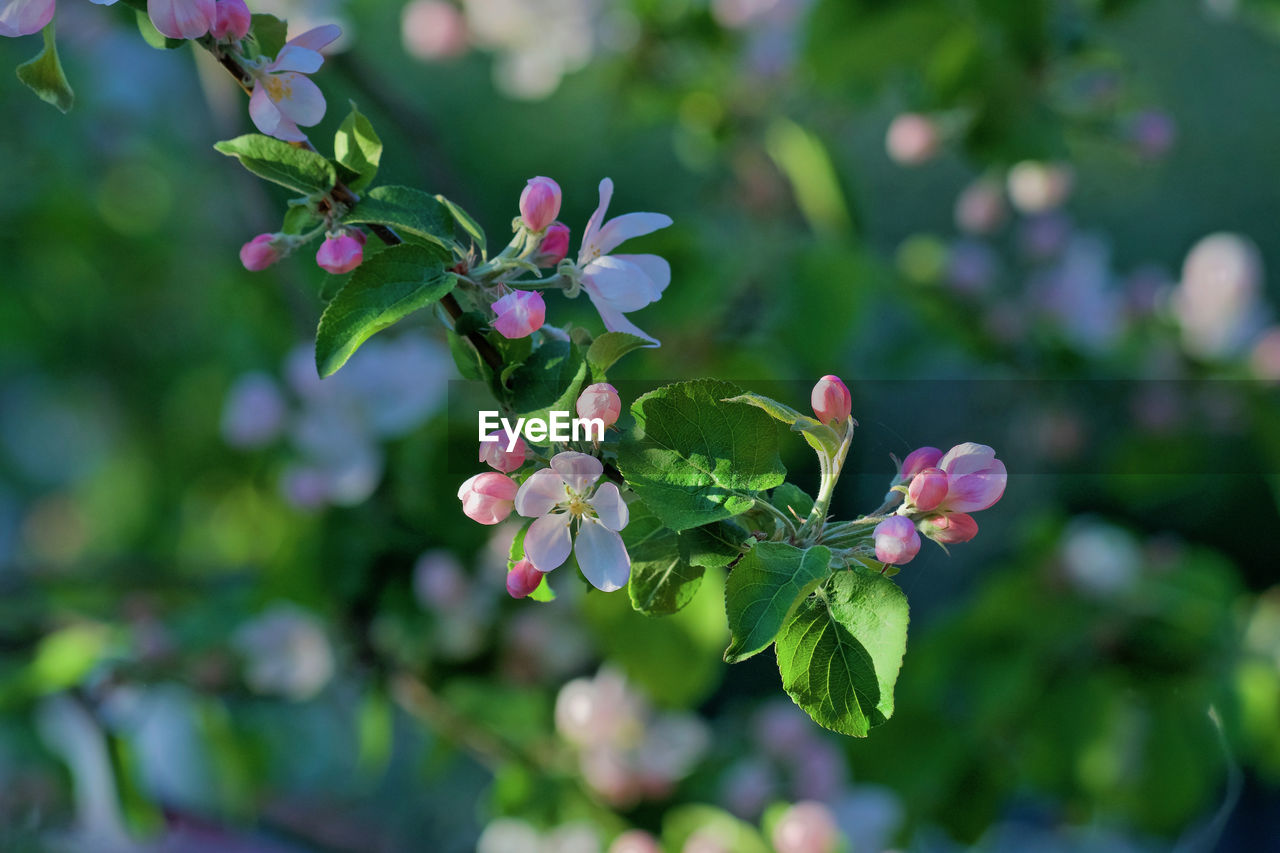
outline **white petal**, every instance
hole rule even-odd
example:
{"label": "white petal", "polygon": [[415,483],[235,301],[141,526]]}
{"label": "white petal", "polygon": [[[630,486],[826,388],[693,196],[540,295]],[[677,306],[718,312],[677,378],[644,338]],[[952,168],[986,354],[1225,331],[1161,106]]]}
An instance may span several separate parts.
{"label": "white petal", "polygon": [[524,555],[539,571],[548,572],[562,565],[568,557],[571,549],[570,523],[571,515],[567,512],[547,515],[537,519],[530,526],[523,541]]}
{"label": "white petal", "polygon": [[[326,108],[324,96],[318,86],[304,75],[293,72],[285,72],[272,76],[281,86],[281,97],[277,98],[273,97],[280,112],[293,123],[304,126],[313,126],[323,119]],[[273,91],[268,92],[274,95]]]}
{"label": "white petal", "polygon": [[319,51],[337,39],[341,36],[341,28],[334,24],[330,24],[311,29],[288,41],[286,46],[295,46],[315,51]]}
{"label": "white petal", "polygon": [[591,284],[598,295],[609,302],[618,310],[624,312],[639,310],[661,297],[661,291],[644,270],[638,266],[613,256],[604,256],[593,261],[584,267],[582,272],[584,284]]}
{"label": "white petal", "polygon": [[607,529],[597,521],[584,519],[574,545],[574,552],[583,574],[593,586],[605,592],[611,592],[626,586],[630,571],[630,559],[619,533]]}
{"label": "white petal", "polygon": [[267,70],[274,72],[291,71],[305,73],[315,73],[323,64],[324,58],[319,52],[293,44],[286,44],[281,50],[274,61],[267,66]]}
{"label": "white petal", "polygon": [[670,265],[666,260],[656,255],[650,254],[613,254],[613,258],[628,262],[642,269],[653,282],[659,294],[666,290],[671,278]]}
{"label": "white petal", "polygon": [[599,205],[589,219],[583,233],[580,255],[580,262],[587,262],[602,253],[595,247],[595,240],[605,216],[613,193],[613,184],[610,178],[605,177],[599,184]]}
{"label": "white petal", "polygon": [[627,240],[648,234],[672,224],[672,219],[665,214],[636,212],[622,215],[611,220],[603,226],[593,243],[601,254],[606,254]]}
{"label": "white petal", "polygon": [[951,448],[942,458],[937,466],[951,476],[961,476],[990,467],[995,457],[995,451],[987,446],[971,442],[967,442]]}
{"label": "white petal", "polygon": [[156,29],[169,38],[192,39],[205,35],[213,25],[216,15],[214,0],[147,0],[148,15]]}
{"label": "white petal", "polygon": [[600,460],[591,455],[572,451],[565,451],[553,457],[550,464],[569,489],[580,494],[585,493],[599,478],[603,472],[603,465]]}
{"label": "white petal", "polygon": [[530,476],[520,487],[515,498],[515,511],[523,517],[536,518],[547,515],[554,507],[568,499],[564,482],[559,474],[550,469],[540,469]]}
{"label": "white petal", "polygon": [[606,482],[599,487],[592,498],[588,500],[588,504],[596,511],[600,523],[610,530],[619,531],[625,527],[629,519],[629,511],[627,505],[621,496],[618,488],[613,482]]}
{"label": "white petal", "polygon": [[608,330],[628,333],[650,341],[650,346],[655,347],[660,346],[660,342],[636,326],[606,300],[599,296],[589,282],[584,282],[584,288]]}
{"label": "white petal", "polygon": [[250,99],[249,110],[250,117],[255,125],[262,133],[270,136],[274,134],[283,117],[269,96],[264,85],[259,81],[255,86]]}

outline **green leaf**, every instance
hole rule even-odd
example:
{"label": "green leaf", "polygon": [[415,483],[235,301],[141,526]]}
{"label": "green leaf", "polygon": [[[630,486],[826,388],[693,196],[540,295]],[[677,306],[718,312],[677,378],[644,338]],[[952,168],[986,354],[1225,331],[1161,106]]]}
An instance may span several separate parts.
{"label": "green leaf", "polygon": [[259,134],[248,134],[216,143],[214,149],[225,155],[237,157],[249,171],[265,179],[307,195],[323,195],[332,189],[336,181],[336,174],[332,163],[316,152],[295,147],[283,141]]}
{"label": "green leaf", "polygon": [[258,55],[267,56],[273,58],[277,56],[287,40],[287,23],[271,14],[254,14],[251,18],[251,37]]}
{"label": "green leaf", "polygon": [[908,600],[894,581],[877,574],[856,569],[837,573],[822,594],[805,601],[777,638],[776,651],[784,689],[814,720],[825,727],[847,735],[865,737],[871,728],[886,721],[893,713],[893,691],[906,647],[908,620]]}
{"label": "green leaf", "polygon": [[343,221],[351,224],[368,223],[385,225],[451,250],[454,246],[452,222],[448,209],[434,197],[426,193],[409,187],[391,185],[377,187],[369,191]]}
{"label": "green leaf", "polygon": [[737,664],[771,645],[800,604],[820,582],[830,575],[831,551],[822,545],[804,549],[781,542],[760,542],[743,557],[730,573],[726,586],[726,610],[732,639],[724,654],[725,662]]}
{"label": "green leaf", "polygon": [[388,248],[368,259],[358,267],[347,284],[331,301],[321,317],[316,339],[316,363],[321,377],[330,375],[342,366],[366,339],[408,315],[437,301],[452,290],[457,279],[443,267],[448,258],[439,250],[407,244]]}
{"label": "green leaf", "polygon": [[802,523],[807,517],[815,503],[814,499],[798,487],[790,483],[785,483],[774,489],[770,496],[770,503],[790,518],[798,518]]}
{"label": "green leaf", "polygon": [[667,615],[677,612],[689,603],[701,585],[705,569],[700,566],[693,566],[683,559],[676,533],[662,525],[661,521],[640,500],[629,504],[630,518],[621,535],[631,558],[631,572],[628,591],[634,609],[649,616]]}
{"label": "green leaf", "polygon": [[463,335],[451,331],[447,334],[451,354],[461,376],[465,379],[489,382],[491,371],[473,344]]}
{"label": "green leaf", "polygon": [[648,346],[649,342],[645,339],[631,334],[619,332],[605,332],[593,341],[587,352],[587,359],[594,382],[605,382],[607,370],[624,356],[634,350]]}
{"label": "green leaf", "polygon": [[136,20],[139,31],[144,41],[150,46],[157,49],[174,49],[185,44],[185,39],[168,38],[157,30],[146,11],[139,9],[135,9]]}
{"label": "green leaf", "polygon": [[351,111],[343,121],[335,135],[334,146],[335,157],[338,163],[357,176],[348,182],[351,190],[361,191],[372,182],[378,171],[383,145],[369,120],[359,112],[353,101]]}
{"label": "green leaf", "polygon": [[16,73],[18,79],[44,101],[53,105],[65,114],[72,108],[74,101],[74,94],[66,78],[57,53],[54,26],[52,22],[43,29],[43,50],[32,59],[17,66]]}
{"label": "green leaf", "polygon": [[487,241],[485,233],[476,221],[460,206],[441,195],[434,196],[441,204],[445,206],[456,222],[475,242],[480,248],[482,253],[487,250]]}
{"label": "green leaf", "polygon": [[317,216],[307,204],[297,204],[289,207],[284,215],[281,229],[283,233],[297,235],[310,230],[318,226],[322,220]]}
{"label": "green leaf", "polygon": [[540,345],[510,378],[510,384],[513,389],[511,406],[517,414],[524,417],[546,419],[551,410],[574,412],[576,399],[586,378],[587,367],[578,347],[567,341],[551,340]]}
{"label": "green leaf", "polygon": [[716,380],[699,380],[666,386],[641,397],[630,407],[636,422],[619,443],[618,464],[630,486],[672,530],[681,531],[737,515],[752,509],[758,492],[780,485],[786,473],[777,453],[777,430],[767,415],[747,405],[722,402],[740,391],[734,385]]}
{"label": "green leaf", "polygon": [[837,452],[842,440],[840,435],[830,427],[785,405],[763,395],[747,392],[731,398],[726,402],[739,402],[755,406],[768,414],[775,419],[790,426],[792,431],[802,433],[808,442],[815,450],[824,451],[833,456]]}
{"label": "green leaf", "polygon": [[[533,521],[529,521],[519,530],[513,540],[509,550],[508,563],[507,569],[509,572],[514,569],[515,564],[524,558],[524,552],[523,543],[529,527]],[[544,573],[540,583],[528,597],[533,600],[541,602],[549,602],[554,600],[556,596],[547,579],[547,574]]]}
{"label": "green leaf", "polygon": [[719,521],[714,523],[684,531],[678,534],[682,558],[691,565],[712,568],[724,568],[740,558],[755,541],[747,530],[733,521]]}

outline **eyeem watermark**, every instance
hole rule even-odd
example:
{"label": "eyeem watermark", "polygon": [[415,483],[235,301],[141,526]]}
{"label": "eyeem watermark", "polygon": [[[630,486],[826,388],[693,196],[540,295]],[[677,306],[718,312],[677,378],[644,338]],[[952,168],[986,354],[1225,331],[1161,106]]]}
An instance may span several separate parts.
{"label": "eyeem watermark", "polygon": [[495,410],[482,410],[478,412],[479,441],[483,443],[499,442],[499,435],[493,433],[500,429],[504,430],[507,436],[506,452],[512,452],[521,435],[532,443],[582,441],[600,442],[604,440],[606,425],[602,418],[589,418],[573,417],[571,412],[551,410],[548,419],[518,417],[514,424]]}

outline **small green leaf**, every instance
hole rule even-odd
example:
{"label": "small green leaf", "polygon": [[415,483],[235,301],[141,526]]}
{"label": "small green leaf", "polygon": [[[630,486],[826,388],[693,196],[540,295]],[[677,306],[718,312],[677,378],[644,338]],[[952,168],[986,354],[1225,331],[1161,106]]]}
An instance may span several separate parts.
{"label": "small green leaf", "polygon": [[403,186],[390,185],[377,187],[369,191],[346,217],[344,221],[351,224],[370,223],[388,226],[451,250],[454,246],[452,220],[447,208],[434,197],[422,191]]}
{"label": "small green leaf", "polygon": [[578,347],[567,341],[549,340],[539,346],[509,379],[513,390],[511,406],[522,417],[547,419],[551,410],[574,412],[576,399],[580,392],[587,373],[587,367]]}
{"label": "small green leaf", "polygon": [[833,731],[864,738],[871,728],[886,721],[893,713],[893,691],[907,644],[908,603],[898,584],[876,573],[855,569],[836,573],[822,594],[807,599],[777,638],[776,651],[784,689],[816,722]]}
{"label": "small green leaf", "polygon": [[51,22],[43,30],[43,50],[32,59],[17,66],[16,73],[18,79],[44,101],[53,105],[65,114],[72,108],[74,101],[74,94],[66,78],[57,53],[54,26]]}
{"label": "small green leaf", "polygon": [[434,197],[445,206],[456,222],[474,241],[483,254],[487,249],[487,242],[485,233],[476,221],[460,206],[440,194]]}
{"label": "small green leaf", "polygon": [[789,517],[804,522],[814,505],[814,499],[792,483],[784,483],[773,490],[770,496],[770,503]]}
{"label": "small green leaf", "polygon": [[246,169],[265,179],[307,195],[323,195],[332,189],[336,181],[336,174],[332,163],[316,152],[296,147],[277,139],[259,134],[247,134],[236,138],[215,143],[214,149],[225,155],[237,157]]}
{"label": "small green leaf", "polygon": [[287,23],[271,14],[254,14],[251,18],[251,40],[259,56],[276,57],[285,44],[287,37]]}
{"label": "small green leaf", "polygon": [[735,522],[730,520],[717,522],[681,532],[679,538],[682,558],[691,565],[712,568],[724,568],[739,559],[755,541],[747,530]]}
{"label": "small green leaf", "polygon": [[587,352],[587,359],[594,382],[605,382],[607,370],[629,352],[650,345],[646,339],[626,333],[618,332],[605,332],[593,341]]}
{"label": "small green leaf", "polygon": [[336,161],[357,176],[347,183],[352,190],[359,192],[371,183],[378,171],[383,145],[368,118],[361,114],[352,101],[351,111],[343,121],[335,135],[334,148]]}
{"label": "small green leaf", "polygon": [[307,205],[298,204],[289,207],[284,215],[281,229],[283,233],[297,235],[317,227],[321,221]]}
{"label": "small green leaf", "polygon": [[448,259],[440,250],[407,244],[391,247],[371,257],[358,267],[347,284],[331,301],[321,317],[316,339],[316,364],[321,377],[330,375],[340,368],[366,339],[408,315],[437,301],[452,290],[457,279],[445,270],[444,263]]}
{"label": "small green leaf", "polygon": [[473,344],[464,336],[451,331],[447,334],[451,354],[461,376],[465,379],[477,381],[488,381],[490,377],[490,372],[488,367]]}
{"label": "small green leaf", "polygon": [[636,423],[622,438],[618,452],[618,465],[631,487],[671,530],[681,531],[738,515],[753,508],[757,493],[780,485],[786,473],[777,453],[777,429],[767,415],[749,406],[723,401],[741,390],[730,384],[715,380],[699,380],[665,386],[641,397],[630,407]]}
{"label": "small green leaf", "polygon": [[792,431],[802,433],[807,441],[815,450],[824,451],[831,455],[837,452],[842,440],[841,436],[829,426],[822,423],[764,395],[748,392],[729,399],[725,402],[740,402],[755,406],[768,414],[775,419],[790,426]]}
{"label": "small green leaf", "polygon": [[731,636],[731,641],[723,656],[727,663],[737,663],[752,656],[770,645],[804,599],[830,572],[831,551],[822,545],[804,549],[782,542],[760,542],[740,560],[729,575],[726,585],[726,609]]}
{"label": "small green leaf", "polygon": [[659,519],[640,500],[629,504],[630,518],[621,535],[631,558],[631,574],[627,589],[634,609],[649,616],[667,615],[677,612],[689,603],[701,585],[705,569],[699,566],[692,566],[682,557],[676,533],[663,526]]}

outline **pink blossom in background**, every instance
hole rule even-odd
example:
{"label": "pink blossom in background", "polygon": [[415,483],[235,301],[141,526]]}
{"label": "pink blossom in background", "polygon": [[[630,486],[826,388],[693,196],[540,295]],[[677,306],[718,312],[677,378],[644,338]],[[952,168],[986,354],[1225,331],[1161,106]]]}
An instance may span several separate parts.
{"label": "pink blossom in background", "polygon": [[886,133],[886,150],[891,159],[900,165],[907,166],[916,166],[921,165],[935,158],[940,151],[942,142],[940,130],[934,120],[924,115],[916,113],[903,113],[894,118]]}
{"label": "pink blossom in background", "polygon": [[460,10],[450,3],[439,0],[414,0],[404,6],[401,19],[401,36],[406,51],[415,58],[426,61],[435,61],[453,58],[464,54],[468,47],[468,35],[465,20]]}

